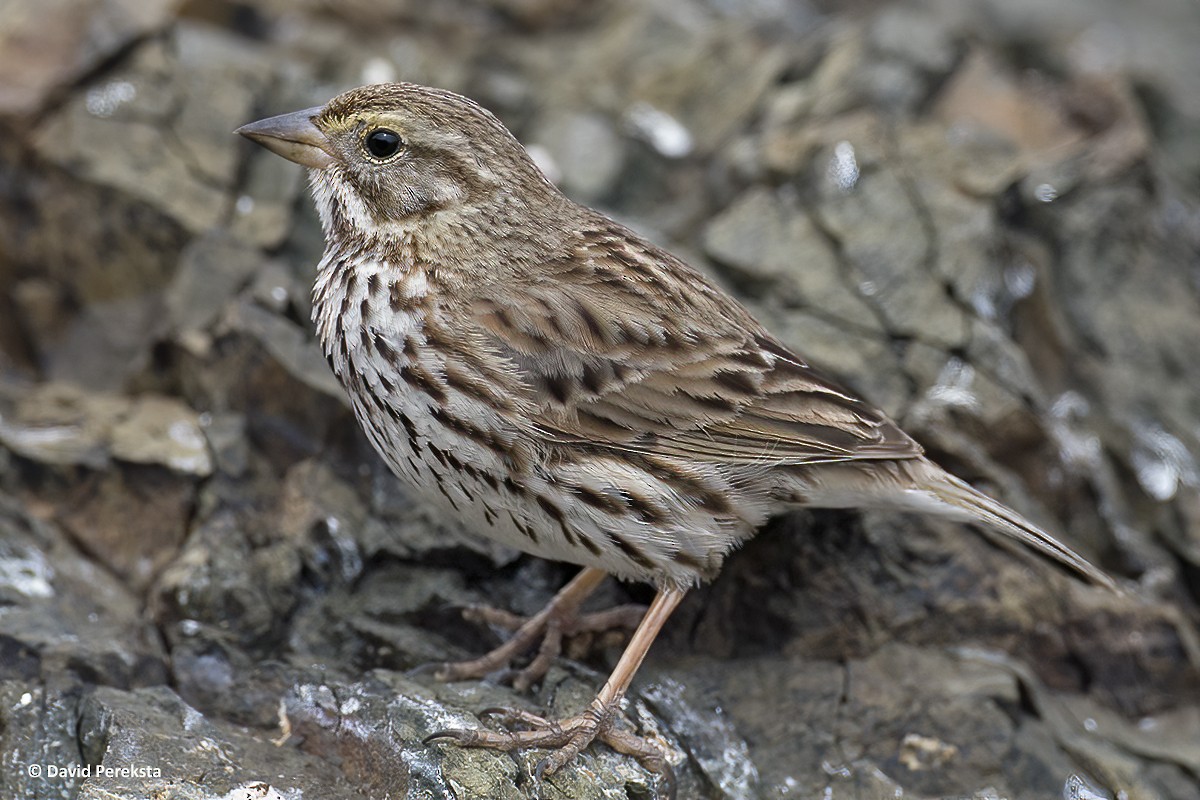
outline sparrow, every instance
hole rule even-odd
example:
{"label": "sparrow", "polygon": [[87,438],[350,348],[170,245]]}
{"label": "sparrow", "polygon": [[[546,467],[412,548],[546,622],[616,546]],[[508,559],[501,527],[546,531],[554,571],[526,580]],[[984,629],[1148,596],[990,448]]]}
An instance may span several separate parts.
{"label": "sparrow", "polygon": [[762,326],[736,299],[675,256],[603,214],[570,201],[544,176],[521,144],[492,113],[460,94],[408,82],[354,88],[324,105],[251,123],[236,132],[306,168],[326,243],[313,290],[313,318],[321,346],[369,440],[396,475],[466,528],[527,553],[582,566],[583,570],[501,647],[476,660],[438,665],[439,678],[460,680],[490,675],[542,640],[541,651],[516,679],[525,687],[543,675],[565,635],[590,624],[579,607],[607,575],[652,584],[657,593],[605,684],[588,707],[561,721],[548,720],[524,711],[500,710],[505,729],[437,731],[430,738],[502,750],[548,748],[538,773],[554,773],[596,739],[656,766],[666,763],[656,746],[613,724],[632,678],[664,623],[692,586],[716,577],[726,557],[775,516],[797,508],[886,508],[924,513],[985,526],[1107,588],[1111,578],[1029,520],[942,469],[886,414],[814,366]]}

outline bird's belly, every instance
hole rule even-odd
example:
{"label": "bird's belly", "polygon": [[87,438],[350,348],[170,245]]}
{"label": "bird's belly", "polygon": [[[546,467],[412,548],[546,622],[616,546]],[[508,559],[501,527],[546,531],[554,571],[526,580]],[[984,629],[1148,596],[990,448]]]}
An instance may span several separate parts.
{"label": "bird's belly", "polygon": [[572,544],[575,526],[568,520],[563,531],[555,520],[554,492],[547,489],[536,495],[529,487],[532,475],[515,475],[492,453],[482,452],[478,443],[447,430],[420,396],[412,398],[392,397],[387,402],[406,421],[398,425],[378,424],[378,415],[356,400],[354,409],[367,435],[393,472],[421,496],[471,532],[534,555],[578,563],[590,563],[592,554],[584,544]]}
{"label": "bird's belly", "polygon": [[[726,518],[718,519],[673,497],[668,505],[669,490],[650,475],[634,471],[628,466],[590,458],[586,464],[563,462],[515,471],[478,439],[458,434],[445,423],[445,411],[420,392],[401,392],[380,400],[351,390],[354,410],[373,445],[396,475],[467,531],[536,556],[599,568],[620,577],[659,583],[692,584],[715,573],[726,553],[748,533],[748,526]],[[661,518],[650,514],[646,505],[661,507]],[[602,495],[611,499],[607,507],[595,499]],[[641,499],[630,507],[629,498]]]}
{"label": "bird's belly", "polygon": [[492,406],[448,384],[445,367],[429,349],[419,315],[391,317],[391,331],[351,335],[349,330],[330,324],[324,342],[335,372],[347,392],[363,431],[392,470],[418,493],[446,511],[468,531],[534,555],[602,569],[617,576],[657,583],[692,584],[715,574],[725,554],[748,535],[752,527],[738,511],[712,512],[704,508],[714,492],[711,487],[702,492],[673,475],[656,475],[621,458],[574,451],[549,442],[531,440]]}

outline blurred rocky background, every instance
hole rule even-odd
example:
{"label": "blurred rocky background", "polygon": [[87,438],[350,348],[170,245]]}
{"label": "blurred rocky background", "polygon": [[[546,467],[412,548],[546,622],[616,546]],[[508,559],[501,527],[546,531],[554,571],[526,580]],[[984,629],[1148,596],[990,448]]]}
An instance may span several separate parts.
{"label": "blurred rocky background", "polygon": [[[609,212],[714,274],[787,341],[887,408],[945,465],[1038,519],[1122,580],[1127,597],[1094,590],[955,525],[882,513],[805,512],[777,521],[731,560],[717,583],[691,595],[652,652],[628,704],[628,723],[664,744],[681,798],[1200,798],[1200,47],[1200,8],[1191,0],[863,0],[520,0],[239,2],[162,0],[3,0],[0,24],[0,798],[650,798],[662,786],[638,764],[599,746],[541,785],[531,777],[537,753],[511,756],[420,741],[498,704],[560,714],[578,709],[596,689],[621,642],[577,642],[531,696],[492,682],[441,685],[408,672],[416,664],[482,653],[501,633],[462,621],[461,608],[480,601],[531,613],[573,570],[495,548],[413,506],[366,445],[312,340],[308,295],[322,240],[299,169],[230,135],[238,124],[323,102],[349,86],[402,78],[463,91],[498,112],[567,194]],[[611,585],[604,602],[646,602],[646,587]]]}

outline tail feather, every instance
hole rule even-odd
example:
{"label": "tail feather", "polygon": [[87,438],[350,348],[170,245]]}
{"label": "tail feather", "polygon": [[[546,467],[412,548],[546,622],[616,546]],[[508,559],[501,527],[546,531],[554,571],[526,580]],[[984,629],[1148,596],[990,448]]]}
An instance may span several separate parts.
{"label": "tail feather", "polygon": [[1112,579],[1081,556],[1011,509],[975,489],[963,481],[943,471],[939,480],[930,481],[926,488],[941,502],[950,506],[964,516],[981,522],[998,532],[1071,569],[1094,584],[1119,592],[1118,587]]}

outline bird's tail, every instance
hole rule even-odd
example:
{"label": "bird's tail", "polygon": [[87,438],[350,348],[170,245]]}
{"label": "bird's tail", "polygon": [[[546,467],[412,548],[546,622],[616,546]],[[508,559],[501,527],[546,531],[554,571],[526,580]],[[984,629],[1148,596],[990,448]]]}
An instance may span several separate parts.
{"label": "bird's tail", "polygon": [[981,522],[1001,534],[1078,573],[1092,583],[1116,591],[1120,591],[1111,578],[1074,551],[1011,509],[975,489],[963,481],[939,469],[940,475],[928,482],[924,488],[952,510],[950,515]]}

